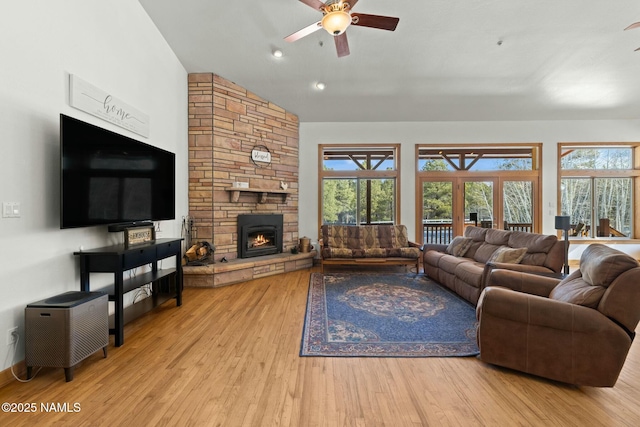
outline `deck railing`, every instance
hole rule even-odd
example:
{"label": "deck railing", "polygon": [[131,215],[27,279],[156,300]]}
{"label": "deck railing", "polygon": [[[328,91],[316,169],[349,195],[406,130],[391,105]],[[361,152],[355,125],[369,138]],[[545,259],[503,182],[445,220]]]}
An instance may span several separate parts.
{"label": "deck railing", "polygon": [[504,223],[504,229],[506,230],[515,231],[532,232],[533,228],[531,223],[508,223],[506,220]]}
{"label": "deck railing", "polygon": [[453,238],[453,223],[423,223],[423,235],[424,243],[449,244]]}
{"label": "deck railing", "polygon": [[[449,244],[454,237],[453,232],[453,224],[450,222],[431,222],[427,223],[423,223],[423,239],[424,243],[443,244]],[[533,228],[531,223],[510,223],[504,222],[504,230],[532,232]],[[491,221],[483,221],[477,226],[483,226],[490,229],[493,225]],[[470,222],[465,225],[475,225],[475,222]]]}

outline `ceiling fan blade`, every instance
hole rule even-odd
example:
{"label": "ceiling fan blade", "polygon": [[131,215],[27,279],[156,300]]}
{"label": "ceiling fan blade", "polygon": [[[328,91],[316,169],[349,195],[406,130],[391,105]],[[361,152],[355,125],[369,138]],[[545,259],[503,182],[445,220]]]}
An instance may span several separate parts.
{"label": "ceiling fan blade", "polygon": [[306,27],[284,38],[285,41],[289,42],[293,42],[298,40],[322,28],[321,21],[319,21]]}
{"label": "ceiling fan blade", "polygon": [[325,4],[319,0],[301,0],[299,1],[315,9],[320,11],[324,10]]}
{"label": "ceiling fan blade", "polygon": [[628,30],[636,28],[639,28],[640,26],[640,22],[635,22],[637,23],[634,23],[624,29],[624,30]]}
{"label": "ceiling fan blade", "polygon": [[346,0],[347,3],[349,3],[351,9],[353,9],[353,8],[358,1],[359,0]]}
{"label": "ceiling fan blade", "polygon": [[340,35],[334,37],[336,47],[337,51],[338,57],[342,57],[346,56],[350,54],[346,32],[345,32]]}
{"label": "ceiling fan blade", "polygon": [[399,18],[384,16],[366,14],[358,13],[351,13],[352,17],[357,17],[352,24],[353,25],[368,27],[373,28],[382,29],[390,31],[394,31],[398,24]]}

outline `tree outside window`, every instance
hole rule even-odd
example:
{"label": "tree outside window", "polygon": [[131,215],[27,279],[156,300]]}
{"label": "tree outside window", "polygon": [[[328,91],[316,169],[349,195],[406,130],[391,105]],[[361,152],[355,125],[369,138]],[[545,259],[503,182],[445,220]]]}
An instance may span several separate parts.
{"label": "tree outside window", "polygon": [[561,171],[560,188],[561,214],[571,216],[572,234],[574,238],[584,237],[629,238],[634,236],[634,187],[639,170],[633,168],[635,147],[631,146],[578,146],[560,144],[560,165]]}
{"label": "tree outside window", "polygon": [[510,230],[533,231],[539,228],[540,218],[539,195],[535,194],[541,177],[539,156],[541,144],[487,144],[453,145],[423,145],[417,147],[417,185],[422,191],[421,200],[417,200],[417,230],[422,229],[423,243],[447,243],[452,236],[460,235],[469,224]]}
{"label": "tree outside window", "polygon": [[396,223],[398,200],[397,177],[399,173],[397,166],[397,146],[379,146],[355,147],[335,146],[322,146],[322,168],[321,172],[322,194],[321,218],[323,224],[392,224]]}

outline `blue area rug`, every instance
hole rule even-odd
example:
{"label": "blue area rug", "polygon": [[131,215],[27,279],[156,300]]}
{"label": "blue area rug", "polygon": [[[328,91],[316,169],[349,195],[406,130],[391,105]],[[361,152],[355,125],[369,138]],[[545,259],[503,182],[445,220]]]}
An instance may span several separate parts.
{"label": "blue area rug", "polygon": [[311,277],[300,356],[351,357],[444,357],[477,355],[475,308],[466,301],[422,275],[410,274],[328,274],[312,273]]}

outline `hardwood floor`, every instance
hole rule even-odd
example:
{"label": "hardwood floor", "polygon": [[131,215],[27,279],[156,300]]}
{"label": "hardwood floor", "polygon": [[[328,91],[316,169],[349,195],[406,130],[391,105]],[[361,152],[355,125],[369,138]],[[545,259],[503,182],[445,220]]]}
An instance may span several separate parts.
{"label": "hardwood floor", "polygon": [[[299,357],[300,344],[310,271],[299,271],[216,289],[186,288],[180,309],[170,302],[125,327],[125,345],[119,348],[110,345],[108,359],[97,352],[77,366],[73,382],[65,383],[63,369],[44,368],[30,383],[13,382],[0,390],[0,402],[36,403],[37,413],[0,414],[0,425],[195,425],[230,426],[370,426],[517,425],[640,426],[640,344],[634,344],[615,388],[581,388],[553,382],[488,365],[475,358],[325,358]],[[40,404],[67,404],[68,412],[43,412]],[[75,403],[79,403],[80,412],[73,412]]]}

